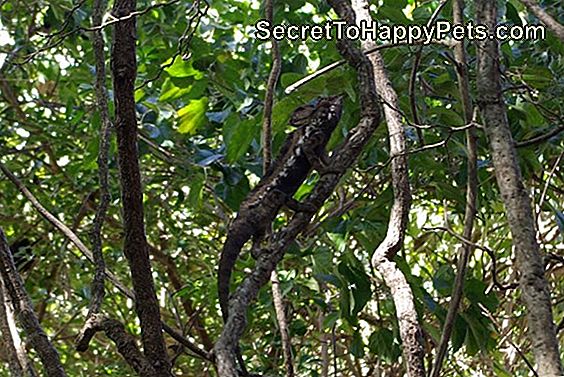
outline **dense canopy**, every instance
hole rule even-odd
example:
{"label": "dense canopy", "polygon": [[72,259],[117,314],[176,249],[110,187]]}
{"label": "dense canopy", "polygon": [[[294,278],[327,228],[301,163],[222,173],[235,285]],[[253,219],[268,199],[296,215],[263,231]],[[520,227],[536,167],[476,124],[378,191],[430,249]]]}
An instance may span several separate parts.
{"label": "dense canopy", "polygon": [[[256,1],[102,0],[0,0],[0,323],[0,376],[231,376],[235,367],[259,376],[411,376],[555,376],[562,373],[564,329],[564,169],[564,9],[558,0],[467,0],[384,0]],[[250,238],[236,261],[230,281],[229,314],[224,325],[217,295],[218,265],[226,237],[236,237],[233,221],[256,185],[279,191],[280,165],[272,164],[289,135],[299,135],[307,146],[306,125],[311,125],[322,97],[342,95],[342,114],[326,146],[327,156],[300,159],[309,173],[264,226],[268,234],[252,247]],[[443,37],[371,41],[333,38],[314,38],[311,27],[331,20],[349,23],[372,20],[396,32],[436,25],[437,21],[511,26],[512,37],[504,40]],[[309,25],[309,39],[258,40],[255,23],[263,18],[273,25]],[[259,201],[248,212],[257,219],[268,200]],[[288,155],[302,153],[294,143]],[[295,199],[306,206],[292,208]]]}

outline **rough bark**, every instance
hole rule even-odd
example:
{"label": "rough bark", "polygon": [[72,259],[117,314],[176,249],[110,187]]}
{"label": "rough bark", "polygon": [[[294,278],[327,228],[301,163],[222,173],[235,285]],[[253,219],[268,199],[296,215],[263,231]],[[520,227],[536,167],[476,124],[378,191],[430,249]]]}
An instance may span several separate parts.
{"label": "rough bark", "polygon": [[[138,158],[137,127],[134,93],[134,87],[136,75],[136,21],[134,17],[115,23],[112,53],[112,69],[114,92],[116,130],[118,147],[118,159],[121,185],[124,227],[124,253],[129,263],[133,287],[136,299],[135,306],[140,322],[144,353],[157,372],[164,376],[170,375],[170,365],[163,337],[159,306],[155,290],[145,231],[141,181]],[[116,0],[111,14],[117,18],[125,17],[135,10],[136,0]]]}
{"label": "rough bark", "polygon": [[51,377],[65,377],[66,375],[61,363],[58,353],[40,325],[38,320],[34,312],[32,302],[25,290],[23,282],[17,270],[5,235],[0,227],[0,275],[5,289],[11,301],[18,324],[25,332],[29,343],[36,351],[44,367],[46,376]]}
{"label": "rough bark", "polygon": [[[508,123],[505,104],[502,95],[499,72],[500,66],[497,40],[491,39],[477,43],[477,54],[478,58],[477,77],[478,103],[488,138],[497,181],[506,213],[516,257],[516,266],[520,275],[519,282],[523,301],[527,310],[528,334],[537,365],[539,376],[558,376],[564,374],[559,357],[558,345],[553,320],[549,289],[544,274],[544,268],[535,234],[535,226],[531,202],[523,183],[513,140]],[[497,15],[496,2],[491,0],[476,0],[476,23],[487,25],[490,30],[494,28]]]}
{"label": "rough bark", "polygon": [[[296,212],[285,228],[274,234],[266,252],[261,253],[254,269],[244,280],[234,293],[230,301],[230,308],[224,328],[214,348],[220,377],[231,377],[236,375],[235,360],[235,349],[246,325],[246,311],[252,300],[256,298],[259,290],[269,279],[272,272],[283,256],[288,247],[298,234],[305,230],[312,218],[314,212]],[[308,198],[304,201],[307,206],[317,211],[334,190],[340,179],[354,162],[378,126],[381,118],[374,85],[371,63],[364,54],[349,41],[338,41],[339,51],[357,71],[359,80],[359,87],[361,102],[361,118],[358,125],[350,131],[343,145],[334,152],[331,163],[332,171],[321,176]],[[334,7],[349,6],[336,0],[329,3]]]}

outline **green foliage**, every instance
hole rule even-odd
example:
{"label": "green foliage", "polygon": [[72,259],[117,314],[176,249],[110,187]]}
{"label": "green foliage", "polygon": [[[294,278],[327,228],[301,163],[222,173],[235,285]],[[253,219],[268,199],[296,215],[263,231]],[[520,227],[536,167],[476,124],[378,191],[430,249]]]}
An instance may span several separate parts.
{"label": "green foliage", "polygon": [[[197,328],[201,325],[213,343],[223,327],[216,296],[216,267],[230,218],[262,175],[261,131],[266,83],[271,65],[270,49],[252,36],[252,24],[263,16],[263,3],[227,0],[211,3],[207,14],[197,26],[187,16],[193,3],[177,2],[155,8],[137,17],[137,89],[135,93],[140,134],[139,155],[143,181],[146,228],[163,319],[199,344],[205,343]],[[91,26],[92,2],[0,1],[0,162],[17,175],[49,211],[74,230],[86,244],[99,199],[97,165],[101,121],[94,93],[95,62],[90,32],[80,29]],[[293,244],[278,268],[289,324],[295,367],[299,376],[320,376],[322,343],[328,346],[331,358],[333,331],[337,348],[338,375],[352,376],[351,365],[359,365],[364,376],[370,366],[377,365],[381,374],[402,375],[401,341],[392,294],[370,263],[371,255],[386,235],[394,192],[390,177],[388,133],[383,123],[352,169],[342,179],[337,191],[324,206],[312,227]],[[414,98],[426,145],[449,142],[409,155],[409,177],[412,190],[412,205],[405,244],[394,260],[411,287],[427,353],[439,342],[452,290],[460,240],[443,232],[424,229],[447,225],[461,235],[466,201],[467,155],[465,134],[450,128],[464,125],[452,49],[439,43],[423,47],[416,80]],[[26,238],[36,241],[37,266],[24,274],[26,286],[44,328],[54,341],[69,376],[129,376],[133,373],[105,335],[96,335],[87,354],[75,353],[73,340],[82,326],[91,296],[90,285],[95,270],[66,239],[36,212],[8,179],[0,179],[0,224],[11,241]],[[461,305],[455,321],[448,355],[451,368],[445,368],[443,376],[474,375],[526,376],[530,371],[520,359],[508,359],[508,337],[532,361],[532,347],[526,339],[524,308],[515,290],[501,290],[493,284],[491,256],[477,248],[471,255]],[[562,126],[564,83],[564,45],[550,32],[545,40],[502,42],[500,56],[507,115],[515,141],[524,141]],[[333,40],[281,42],[282,72],[276,89],[273,117],[273,145],[276,152],[292,128],[287,124],[293,110],[321,95],[345,94],[343,117],[328,146],[334,151],[360,119],[356,72],[345,64],[314,79],[287,96],[283,90],[309,74],[341,58]],[[564,228],[561,160],[563,132],[517,151],[524,181],[539,219],[539,236],[547,253],[561,254]],[[513,260],[511,238],[484,132],[478,128],[478,214],[472,241],[495,251],[497,280],[506,285],[518,279]],[[249,324],[240,345],[253,371],[282,376],[281,342],[269,288],[263,288],[248,313]],[[112,139],[109,158],[111,205],[103,230],[104,254],[108,268],[129,286],[130,272],[122,252],[123,232],[116,142]],[[394,88],[398,93],[410,151],[420,147],[408,92],[416,46],[400,46],[380,51]],[[425,24],[440,1],[387,0],[373,4],[372,14],[380,24]],[[291,1],[275,3],[276,23],[308,24],[336,17],[325,2]],[[108,283],[102,312],[120,321],[139,339],[140,331],[133,305]],[[560,277],[561,264],[550,260],[546,274],[553,297],[555,322],[562,322],[564,286]],[[500,3],[500,22],[518,25],[538,22],[518,0]],[[185,376],[204,376],[213,367],[186,352],[176,360],[175,373]],[[474,45],[467,43],[468,65],[474,104],[478,99],[475,92],[476,60]],[[234,273],[234,284],[240,283],[255,261],[245,253]],[[315,172],[296,193],[297,200],[306,197],[320,177]],[[561,16],[560,2],[545,0],[540,5],[555,17]],[[292,214],[284,209],[273,226],[280,229]],[[109,68],[111,26],[103,29]],[[110,73],[106,77],[112,117],[114,110]],[[440,19],[451,20],[450,3],[440,11]],[[466,20],[473,18],[473,4],[467,3]],[[139,11],[154,3],[138,1]],[[14,107],[6,87],[20,103]],[[179,44],[189,41],[187,51],[179,51]],[[184,32],[195,26],[191,40]],[[0,375],[8,374],[2,363]]]}

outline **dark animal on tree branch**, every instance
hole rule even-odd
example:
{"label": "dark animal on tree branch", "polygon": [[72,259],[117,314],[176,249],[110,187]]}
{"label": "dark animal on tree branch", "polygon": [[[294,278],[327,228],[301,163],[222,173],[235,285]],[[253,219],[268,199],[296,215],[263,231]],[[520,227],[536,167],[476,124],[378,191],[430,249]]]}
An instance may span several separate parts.
{"label": "dark animal on tree branch", "polygon": [[313,168],[321,174],[329,171],[327,154],[325,148],[340,119],[343,101],[341,96],[320,97],[314,105],[310,104],[299,107],[293,113],[290,124],[298,127],[295,131],[289,134],[273,164],[258,184],[241,204],[238,215],[229,228],[228,234],[220,257],[218,279],[218,290],[220,305],[224,320],[227,320],[231,273],[241,250],[248,241],[253,239],[253,251],[260,249],[260,242],[283,205],[295,211],[312,211],[295,200],[293,196],[308,176]]}

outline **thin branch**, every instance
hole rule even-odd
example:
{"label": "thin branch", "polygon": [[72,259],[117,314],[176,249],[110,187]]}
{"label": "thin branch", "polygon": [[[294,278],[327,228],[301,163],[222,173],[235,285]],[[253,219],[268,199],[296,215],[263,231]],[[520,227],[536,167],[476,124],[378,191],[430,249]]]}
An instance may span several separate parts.
{"label": "thin branch", "polygon": [[542,22],[547,26],[549,30],[553,32],[563,43],[564,41],[564,26],[561,24],[541,7],[533,0],[520,0],[526,6],[528,10],[532,13]]}
{"label": "thin branch", "polygon": [[[23,61],[12,63],[17,66],[25,65],[35,58],[41,53],[61,45],[65,40],[69,36],[82,31],[85,32],[91,32],[100,31],[109,26],[119,23],[125,22],[139,16],[144,15],[152,10],[175,4],[181,1],[179,0],[172,0],[167,2],[154,4],[138,11],[134,11],[128,15],[121,17],[115,17],[110,14],[106,15],[111,19],[109,21],[90,27],[84,27],[80,26],[66,32],[63,32],[68,25],[67,21],[60,30],[47,36],[47,41],[45,45],[23,57]],[[86,0],[82,0],[75,8],[78,9]],[[57,37],[55,41],[51,41]]]}
{"label": "thin branch", "polygon": [[[271,39],[272,51],[272,65],[267,84],[264,102],[264,107],[262,127],[263,169],[263,174],[266,174],[271,165],[272,159],[272,112],[274,101],[276,85],[277,85],[282,65],[279,43],[276,39]],[[286,368],[286,376],[293,377],[294,373],[293,359],[291,351],[291,341],[289,336],[287,319],[285,313],[280,284],[276,270],[273,270],[270,277],[272,294],[276,317],[280,331],[284,360]],[[273,0],[265,0],[265,19],[272,23],[274,19],[274,9]]]}
{"label": "thin branch", "polygon": [[276,270],[274,270],[271,275],[272,291],[273,299],[277,320],[279,327],[281,338],[282,347],[286,369],[286,377],[294,377],[294,369],[291,345],[291,340],[289,335],[288,324],[284,308],[282,293],[280,286],[280,284]]}
{"label": "thin branch", "polygon": [[559,133],[564,131],[564,125],[561,125],[557,127],[546,133],[521,141],[515,143],[516,148],[520,148],[538,144],[543,142],[559,134]]}
{"label": "thin branch", "polygon": [[[446,317],[432,370],[431,377],[439,377],[440,373],[457,314],[460,302],[462,298],[467,266],[470,255],[474,249],[471,245],[464,243],[459,254],[457,266],[457,272]],[[477,211],[476,205],[477,201],[478,183],[477,150],[477,143],[475,130],[473,126],[466,131],[467,157],[467,174],[466,203],[464,221],[463,238],[469,240],[472,236],[474,224]],[[475,123],[477,116],[477,108],[472,115],[472,106],[467,65],[467,60],[464,41],[460,41],[455,47],[455,64],[464,119],[466,123]],[[453,22],[460,25],[464,24],[464,0],[453,0]]]}
{"label": "thin branch", "polygon": [[[92,298],[87,318],[99,312],[105,293],[104,289],[105,271],[105,264],[102,252],[102,237],[101,232],[102,228],[110,202],[109,183],[109,168],[108,164],[110,140],[110,133],[112,125],[109,117],[108,102],[108,96],[106,88],[106,70],[103,35],[101,31],[97,31],[93,33],[93,47],[95,58],[96,71],[95,82],[96,103],[101,120],[98,162],[98,177],[100,188],[100,202],[95,214],[90,236],[93,247],[92,250],[95,267],[95,275],[91,285],[92,293]],[[105,11],[106,5],[104,0],[95,0],[92,14],[93,25],[100,25]]]}
{"label": "thin branch", "polygon": [[[408,90],[410,102],[410,107],[412,115],[413,121],[416,124],[420,124],[420,120],[418,115],[415,88],[417,77],[417,71],[419,67],[421,61],[423,48],[419,47],[416,52],[410,75]],[[425,146],[424,136],[420,128],[416,129],[418,140],[420,145]]]}
{"label": "thin branch", "polygon": [[514,289],[519,286],[517,283],[507,284],[509,285],[504,285],[499,282],[497,278],[497,260],[495,252],[491,249],[483,245],[478,244],[467,239],[457,233],[450,228],[450,226],[440,226],[436,227],[426,227],[421,230],[433,232],[438,231],[443,231],[448,233],[470,247],[482,250],[486,252],[490,257],[492,261],[492,280],[495,286],[500,290],[505,290]]}
{"label": "thin branch", "polygon": [[[532,373],[534,377],[539,377],[538,373],[536,372],[534,367],[532,363],[528,359],[518,346],[509,339],[509,336],[503,338],[514,348],[517,353],[525,363],[528,368]],[[499,333],[500,326],[496,319],[489,311],[489,310],[480,303],[479,305],[485,315],[489,318],[496,329],[497,332]]]}
{"label": "thin branch", "polygon": [[[184,60],[189,59],[190,55],[188,49],[202,18],[206,15],[210,5],[208,0],[196,0],[185,14],[187,15],[195,11],[194,15],[188,18],[186,27],[183,33],[180,37],[175,54],[170,59],[169,63],[161,65],[157,73],[151,78],[144,80],[143,83],[136,87],[135,90],[139,90],[150,83],[158,79],[164,71],[166,69],[172,66],[177,58],[180,57]],[[200,9],[200,5],[203,1],[204,5],[204,9]]]}
{"label": "thin branch", "polygon": [[[264,102],[264,107],[262,127],[263,168],[263,172],[265,175],[270,167],[272,157],[272,112],[276,87],[279,77],[281,69],[281,59],[279,43],[276,39],[271,39],[272,51],[272,64],[267,84]],[[265,16],[268,21],[272,23],[273,22],[274,12],[273,0],[265,0]]]}
{"label": "thin branch", "polygon": [[[342,59],[335,62],[329,64],[323,67],[301,79],[292,84],[285,89],[285,94],[290,94],[302,86],[315,79],[330,71],[347,63],[345,59]],[[377,46],[363,52],[367,55],[383,50],[390,48],[401,47],[416,45],[420,45],[425,44],[423,40],[419,41],[415,41],[411,44],[403,43],[396,43],[384,44]],[[445,45],[450,47],[455,43],[449,39],[445,39],[443,40],[434,40],[430,43],[435,44]]]}

